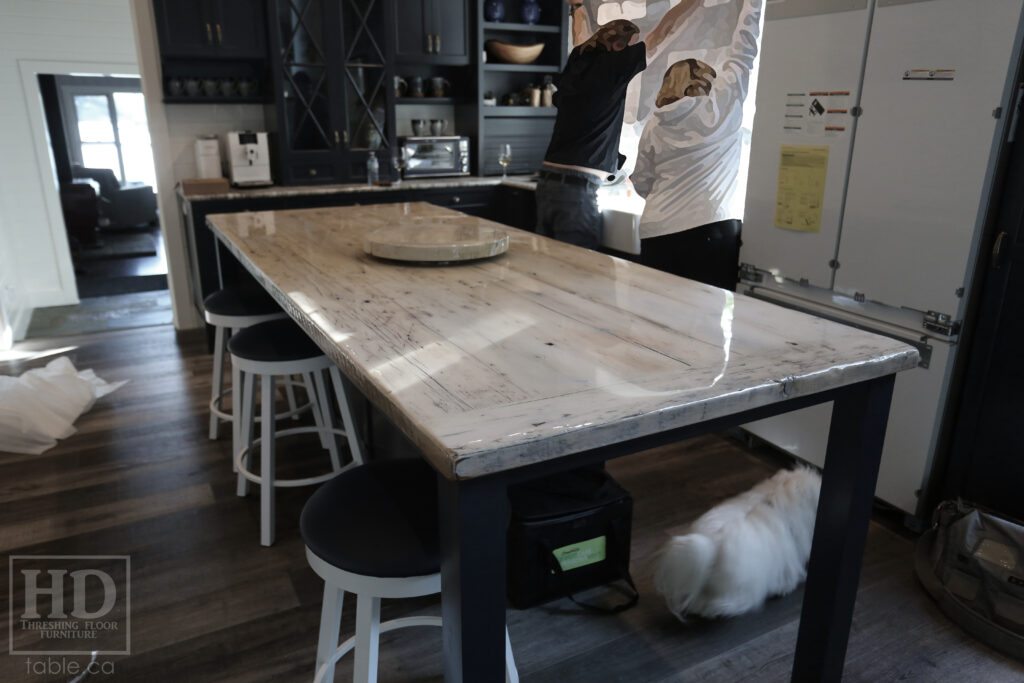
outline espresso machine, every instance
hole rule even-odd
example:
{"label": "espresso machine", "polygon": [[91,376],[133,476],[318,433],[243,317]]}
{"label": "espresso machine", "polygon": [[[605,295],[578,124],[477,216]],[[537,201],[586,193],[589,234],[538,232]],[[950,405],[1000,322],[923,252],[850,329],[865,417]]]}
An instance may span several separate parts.
{"label": "espresso machine", "polygon": [[231,184],[238,186],[264,186],[272,184],[267,132],[232,131],[225,134],[225,154]]}

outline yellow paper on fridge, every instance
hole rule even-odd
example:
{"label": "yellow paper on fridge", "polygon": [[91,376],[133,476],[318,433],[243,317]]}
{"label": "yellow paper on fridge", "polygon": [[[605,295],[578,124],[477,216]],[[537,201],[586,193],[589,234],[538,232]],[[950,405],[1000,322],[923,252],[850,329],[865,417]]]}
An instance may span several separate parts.
{"label": "yellow paper on fridge", "polygon": [[774,223],[776,227],[797,231],[810,232],[820,232],[829,150],[829,146],[808,146],[786,145],[781,147]]}

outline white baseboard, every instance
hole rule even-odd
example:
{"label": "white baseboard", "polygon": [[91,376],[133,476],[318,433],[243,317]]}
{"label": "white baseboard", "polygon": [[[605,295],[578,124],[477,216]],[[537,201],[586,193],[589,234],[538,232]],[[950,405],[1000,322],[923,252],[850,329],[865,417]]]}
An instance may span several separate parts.
{"label": "white baseboard", "polygon": [[73,286],[69,289],[58,289],[38,290],[30,292],[31,302],[31,308],[42,308],[69,305],[76,305],[81,302],[77,295],[77,288]]}
{"label": "white baseboard", "polygon": [[13,340],[16,342],[24,339],[28,329],[34,308],[19,308],[14,312],[12,322]]}

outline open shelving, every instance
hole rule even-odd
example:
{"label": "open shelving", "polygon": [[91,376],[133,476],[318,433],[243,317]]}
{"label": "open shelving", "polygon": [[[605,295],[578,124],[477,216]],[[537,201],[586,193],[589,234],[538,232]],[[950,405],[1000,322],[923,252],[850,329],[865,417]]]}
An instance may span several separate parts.
{"label": "open shelving", "polygon": [[538,73],[553,74],[560,73],[561,67],[556,65],[518,64],[490,63],[485,63],[482,68],[486,71],[493,71]]}
{"label": "open shelving", "polygon": [[546,107],[512,106],[505,105],[501,106],[492,106],[482,107],[484,118],[501,117],[554,117],[558,110],[554,107]]}
{"label": "open shelving", "polygon": [[[542,86],[545,77],[553,77],[555,84],[567,57],[569,13],[564,0],[538,0],[541,8],[540,24],[484,21],[484,0],[476,0],[476,50],[481,59],[476,65],[477,81],[476,99],[481,104],[485,93],[491,92],[500,103],[509,93],[518,93],[527,85]],[[474,151],[476,172],[483,175],[500,174],[501,169],[497,162],[497,152],[501,144],[509,144],[512,149],[512,163],[508,170],[512,173],[532,173],[539,168],[549,141],[557,112],[555,107],[505,106],[484,106],[477,106],[477,134]],[[483,61],[486,41],[491,39],[522,44],[532,42],[545,44],[536,62],[528,64],[511,64]],[[504,0],[506,18],[517,19],[521,16],[521,0]]]}
{"label": "open shelving", "polygon": [[557,34],[561,31],[561,27],[557,25],[494,22],[482,22],[482,27],[485,31],[508,32],[545,33],[553,33]]}

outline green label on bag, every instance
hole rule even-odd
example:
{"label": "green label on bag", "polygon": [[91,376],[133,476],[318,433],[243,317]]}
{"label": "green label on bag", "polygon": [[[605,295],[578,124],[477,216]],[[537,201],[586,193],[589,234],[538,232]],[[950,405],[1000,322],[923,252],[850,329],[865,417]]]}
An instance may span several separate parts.
{"label": "green label on bag", "polygon": [[602,561],[606,559],[606,537],[602,535],[591,539],[557,548],[552,551],[562,570],[566,571]]}

